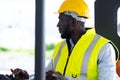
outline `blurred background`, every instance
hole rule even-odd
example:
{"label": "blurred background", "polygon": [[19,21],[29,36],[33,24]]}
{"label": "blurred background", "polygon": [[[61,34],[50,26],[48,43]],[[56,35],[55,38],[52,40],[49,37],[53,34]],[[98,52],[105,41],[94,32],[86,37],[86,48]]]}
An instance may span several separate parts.
{"label": "blurred background", "polygon": [[35,29],[35,0],[0,0],[0,73],[3,74],[7,74],[11,73],[10,70],[11,69],[20,68],[24,69],[28,71],[28,73],[32,74],[34,71],[34,53]]}
{"label": "blurred background", "polygon": [[[0,74],[11,74],[10,69],[19,68],[21,68],[27,70],[29,74],[33,74],[34,72],[34,67],[35,45],[35,0],[0,0]],[[44,35],[46,51],[45,52],[45,57],[46,65],[47,65],[52,56],[53,50],[57,42],[59,42],[61,38],[60,39],[60,35],[56,26],[58,21],[58,14],[54,14],[56,13],[60,5],[63,1],[64,0],[44,0]],[[86,27],[94,27],[94,0],[85,0],[89,7],[90,13],[90,19],[88,19],[86,23]],[[120,32],[120,8],[118,11],[118,35]]]}

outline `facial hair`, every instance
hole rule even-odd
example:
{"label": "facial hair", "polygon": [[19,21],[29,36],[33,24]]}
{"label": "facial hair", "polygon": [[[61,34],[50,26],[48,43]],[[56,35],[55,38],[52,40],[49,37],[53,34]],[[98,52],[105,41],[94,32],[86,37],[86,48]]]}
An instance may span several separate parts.
{"label": "facial hair", "polygon": [[61,34],[61,38],[63,39],[67,39],[70,38],[71,34],[70,36],[70,28],[69,24],[65,26],[64,27],[64,28]]}

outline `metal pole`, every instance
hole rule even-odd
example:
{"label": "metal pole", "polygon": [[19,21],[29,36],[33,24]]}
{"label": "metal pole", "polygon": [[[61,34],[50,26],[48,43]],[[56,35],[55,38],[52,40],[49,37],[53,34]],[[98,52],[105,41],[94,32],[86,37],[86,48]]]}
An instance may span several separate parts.
{"label": "metal pole", "polygon": [[35,21],[36,19],[35,24],[35,80],[45,80],[45,68],[44,70],[45,66],[45,62],[44,58],[45,60],[44,49],[45,49],[44,46],[44,36],[43,38],[44,34],[44,27],[43,26],[44,22],[43,18],[44,20],[43,15],[44,17],[43,12],[44,14],[43,7],[44,7],[43,3],[44,5],[43,0],[36,0],[36,7],[35,11],[36,9]]}

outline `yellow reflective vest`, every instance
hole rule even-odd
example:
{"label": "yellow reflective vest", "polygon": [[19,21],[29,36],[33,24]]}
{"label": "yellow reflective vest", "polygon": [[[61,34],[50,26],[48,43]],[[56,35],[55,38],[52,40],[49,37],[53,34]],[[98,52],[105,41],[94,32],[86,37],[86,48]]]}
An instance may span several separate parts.
{"label": "yellow reflective vest", "polygon": [[91,29],[87,31],[78,41],[74,47],[72,51],[70,56],[68,56],[69,52],[68,51],[68,47],[65,40],[61,42],[58,43],[54,51],[53,58],[52,57],[53,68],[54,70],[61,73],[62,74],[64,73],[64,69],[66,64],[67,64],[65,75],[67,77],[75,78],[79,79],[81,76],[85,76],[86,78],[86,80],[97,80],[98,78],[98,73],[97,62],[99,53],[101,49],[106,43],[110,42],[109,40],[95,33],[94,29]]}

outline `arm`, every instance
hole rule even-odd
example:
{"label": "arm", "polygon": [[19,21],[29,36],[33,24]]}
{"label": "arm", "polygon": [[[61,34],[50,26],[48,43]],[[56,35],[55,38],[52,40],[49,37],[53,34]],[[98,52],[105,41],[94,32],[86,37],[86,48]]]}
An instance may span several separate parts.
{"label": "arm", "polygon": [[109,43],[107,43],[107,44],[103,46],[103,47],[100,51],[98,59],[98,71],[99,77],[98,75],[98,80],[115,80],[116,76],[116,67],[115,52],[113,46]]}
{"label": "arm", "polygon": [[46,80],[66,80],[66,78],[60,73],[53,70],[51,69],[53,69],[52,66],[53,68],[52,63],[52,59],[47,66],[46,69]]}

